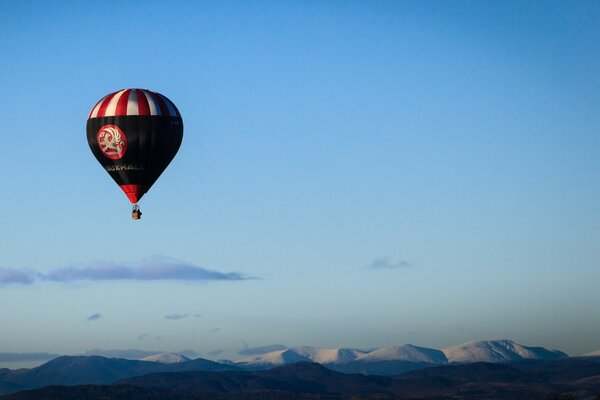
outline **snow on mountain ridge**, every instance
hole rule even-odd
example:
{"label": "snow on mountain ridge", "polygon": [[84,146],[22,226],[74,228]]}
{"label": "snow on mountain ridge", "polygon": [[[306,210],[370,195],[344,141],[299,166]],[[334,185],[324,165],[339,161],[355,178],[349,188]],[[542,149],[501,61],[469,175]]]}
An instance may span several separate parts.
{"label": "snow on mountain ridge", "polygon": [[160,353],[147,356],[140,360],[145,361],[156,362],[164,364],[171,364],[183,362],[190,361],[190,359],[182,355],[175,353],[166,352],[164,353]]}
{"label": "snow on mountain ridge", "polygon": [[361,351],[347,348],[328,348],[328,349],[309,346],[302,346],[300,347],[296,347],[289,349],[300,355],[320,364],[342,364],[349,363],[365,353]]}
{"label": "snow on mountain ridge", "polygon": [[341,365],[353,363],[370,363],[393,362],[443,364],[450,362],[501,362],[524,359],[553,359],[567,357],[565,353],[540,347],[525,346],[510,340],[486,340],[484,341],[474,341],[446,348],[441,350],[417,346],[409,344],[379,348],[371,351],[363,351],[346,348],[322,348],[310,346],[301,346],[275,351],[241,360],[236,363],[242,365],[275,366],[304,361],[315,362],[326,365]]}
{"label": "snow on mountain ridge", "polygon": [[376,361],[400,361],[415,362],[438,363],[445,363],[448,361],[445,354],[442,351],[430,348],[421,347],[409,344],[398,346],[393,346],[377,349],[358,357],[357,361],[367,361],[371,362]]}
{"label": "snow on mountain ridge", "polygon": [[310,346],[301,346],[279,351],[275,351],[241,360],[237,363],[248,365],[280,365],[302,361],[310,361],[322,364],[346,364],[354,361],[359,362],[399,361],[412,362],[441,363],[447,363],[446,357],[442,351],[434,349],[405,344],[401,346],[394,346],[377,349],[369,352],[346,348],[322,348]]}
{"label": "snow on mountain ridge", "polygon": [[542,347],[530,347],[518,344],[511,340],[504,339],[500,340],[473,341],[458,345],[449,347],[442,349],[449,362],[500,362],[523,359],[553,359],[567,357],[565,353],[555,350],[549,350]]}
{"label": "snow on mountain ridge", "polygon": [[245,365],[281,365],[298,362],[305,361],[311,362],[312,360],[290,349],[286,349],[284,350],[280,350],[267,353],[256,356],[243,359],[237,362],[238,364]]}

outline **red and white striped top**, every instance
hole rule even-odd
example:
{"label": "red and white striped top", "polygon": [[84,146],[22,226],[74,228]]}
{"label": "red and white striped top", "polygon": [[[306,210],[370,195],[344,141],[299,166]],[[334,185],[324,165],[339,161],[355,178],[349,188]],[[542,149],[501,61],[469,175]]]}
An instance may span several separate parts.
{"label": "red and white striped top", "polygon": [[174,104],[166,97],[158,93],[143,89],[124,89],[119,91],[109,94],[96,103],[89,115],[88,119],[100,117],[121,116],[140,116],[144,115],[181,117],[179,112]]}

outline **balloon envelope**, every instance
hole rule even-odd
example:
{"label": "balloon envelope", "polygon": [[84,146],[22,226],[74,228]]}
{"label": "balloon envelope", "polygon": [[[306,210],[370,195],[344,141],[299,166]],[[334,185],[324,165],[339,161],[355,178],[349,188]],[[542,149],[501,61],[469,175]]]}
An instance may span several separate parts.
{"label": "balloon envelope", "polygon": [[144,89],[125,89],[107,95],[97,102],[88,116],[87,127],[87,141],[94,155],[102,166],[125,193],[132,203],[136,204],[155,182],[172,160],[180,147],[183,135],[183,122],[180,114],[175,105],[166,96]]}

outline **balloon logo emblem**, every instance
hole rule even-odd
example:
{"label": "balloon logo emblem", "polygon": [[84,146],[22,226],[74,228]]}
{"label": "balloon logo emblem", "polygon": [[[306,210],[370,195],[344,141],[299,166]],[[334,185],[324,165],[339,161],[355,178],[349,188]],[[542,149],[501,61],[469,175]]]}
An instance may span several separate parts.
{"label": "balloon logo emblem", "polygon": [[119,127],[115,125],[104,125],[99,130],[97,134],[97,142],[103,154],[108,158],[112,160],[115,160],[123,158],[127,149],[127,140],[125,135]]}

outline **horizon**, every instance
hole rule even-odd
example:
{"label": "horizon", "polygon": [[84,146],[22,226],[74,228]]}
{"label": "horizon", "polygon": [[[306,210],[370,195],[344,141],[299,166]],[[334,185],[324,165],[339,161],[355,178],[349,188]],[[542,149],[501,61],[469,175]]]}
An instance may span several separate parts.
{"label": "horizon", "polygon": [[[192,350],[200,354],[233,354],[240,349],[278,343],[323,347],[377,348],[408,343],[437,349],[484,338],[507,338],[523,344],[583,355],[600,349],[600,290],[600,112],[600,3],[592,1],[553,2],[534,1],[262,2],[183,1],[169,7],[157,1],[70,3],[0,2],[0,73],[4,78],[1,173],[0,236],[0,353],[78,354],[91,349]],[[143,219],[131,221],[129,200],[96,161],[86,141],[86,119],[100,98],[119,89],[140,87],[159,92],[175,103],[184,121],[183,141],[176,157],[140,203]]]}
{"label": "horizon", "polygon": [[[19,353],[0,352],[0,368],[16,369],[21,368],[34,368],[59,357],[68,356],[99,356],[109,358],[119,358],[133,360],[142,360],[146,357],[161,354],[174,354],[181,355],[191,360],[198,359],[205,359],[217,362],[230,361],[237,363],[255,359],[268,354],[309,347],[321,350],[342,349],[355,350],[367,354],[380,349],[407,346],[415,346],[423,349],[438,350],[445,353],[450,349],[464,346],[469,344],[489,342],[509,342],[531,348],[537,348],[536,344],[529,344],[517,343],[510,339],[489,339],[471,340],[463,343],[459,343],[440,349],[413,343],[406,343],[387,346],[377,348],[361,349],[341,346],[332,348],[327,348],[309,345],[302,345],[288,346],[280,344],[272,344],[253,347],[246,347],[235,350],[221,351],[214,354],[209,353],[203,354],[190,349],[183,349],[176,351],[129,349],[89,349],[81,353],[67,354],[53,354],[49,352]],[[589,356],[593,353],[597,353],[600,349],[584,354],[569,354],[557,348],[545,348],[546,350],[563,352],[567,357],[574,357]]]}

